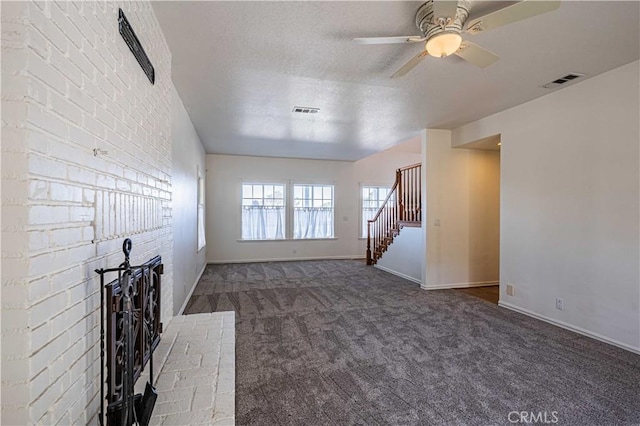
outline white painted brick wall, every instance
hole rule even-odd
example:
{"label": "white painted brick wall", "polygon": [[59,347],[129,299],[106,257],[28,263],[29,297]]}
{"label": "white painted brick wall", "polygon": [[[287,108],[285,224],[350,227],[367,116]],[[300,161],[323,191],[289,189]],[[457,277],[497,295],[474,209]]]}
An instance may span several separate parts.
{"label": "white painted brick wall", "polygon": [[[164,261],[162,321],[167,322],[172,314],[171,143],[170,52],[149,3],[145,2],[1,2],[2,26],[2,424],[95,424],[100,403],[99,284],[94,269],[117,266],[123,259],[121,248],[124,237],[133,239],[132,263],[140,263],[159,253]],[[156,83],[152,86],[119,34],[117,20],[119,6],[123,9],[156,69]],[[105,152],[94,155],[94,149]]]}

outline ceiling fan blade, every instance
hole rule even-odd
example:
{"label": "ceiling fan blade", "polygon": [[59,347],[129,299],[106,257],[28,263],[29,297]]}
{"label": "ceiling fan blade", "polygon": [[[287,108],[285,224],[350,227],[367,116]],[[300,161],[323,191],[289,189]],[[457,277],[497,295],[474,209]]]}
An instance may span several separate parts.
{"label": "ceiling fan blade", "polygon": [[423,41],[427,40],[423,37],[419,36],[396,36],[392,37],[375,37],[359,38],[355,38],[352,40],[359,44],[393,44],[414,43]]}
{"label": "ceiling fan blade", "polygon": [[434,18],[444,17],[448,17],[454,20],[456,15],[457,9],[457,0],[433,0],[433,6]]}
{"label": "ceiling fan blade", "polygon": [[424,57],[428,56],[428,52],[426,50],[422,50],[419,54],[415,56],[410,60],[391,76],[392,79],[401,77],[405,75],[418,65]]}
{"label": "ceiling fan blade", "polygon": [[464,40],[459,50],[454,54],[479,67],[484,68],[492,64],[500,58],[491,52],[471,42]]}
{"label": "ceiling fan blade", "polygon": [[470,33],[475,34],[525,19],[531,17],[552,11],[558,8],[560,4],[560,0],[541,1],[531,0],[524,0],[512,5],[488,14],[472,20],[468,22],[465,31]]}

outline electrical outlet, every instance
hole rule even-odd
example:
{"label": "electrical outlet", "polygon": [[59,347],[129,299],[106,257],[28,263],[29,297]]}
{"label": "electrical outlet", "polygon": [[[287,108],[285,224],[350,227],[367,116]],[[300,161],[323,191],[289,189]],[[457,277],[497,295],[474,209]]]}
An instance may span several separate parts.
{"label": "electrical outlet", "polygon": [[515,289],[513,285],[509,284],[508,284],[506,288],[506,292],[508,296],[514,296],[515,292]]}
{"label": "electrical outlet", "polygon": [[556,298],[556,309],[560,310],[564,310],[564,303],[562,298]]}

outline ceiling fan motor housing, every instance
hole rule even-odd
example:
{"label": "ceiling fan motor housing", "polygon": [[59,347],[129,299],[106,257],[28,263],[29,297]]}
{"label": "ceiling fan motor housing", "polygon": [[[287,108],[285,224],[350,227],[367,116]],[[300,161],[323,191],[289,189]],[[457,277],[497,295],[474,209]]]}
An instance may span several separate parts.
{"label": "ceiling fan motor housing", "polygon": [[422,5],[416,12],[415,21],[417,27],[426,38],[429,39],[437,34],[444,32],[450,32],[460,34],[467,18],[473,2],[469,0],[458,0],[455,17],[444,17],[434,16],[433,4],[434,0],[430,0]]}

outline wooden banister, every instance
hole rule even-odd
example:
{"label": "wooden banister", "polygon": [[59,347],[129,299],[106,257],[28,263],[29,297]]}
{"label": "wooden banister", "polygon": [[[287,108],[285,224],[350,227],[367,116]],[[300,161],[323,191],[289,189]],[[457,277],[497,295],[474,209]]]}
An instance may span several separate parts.
{"label": "wooden banister", "polygon": [[421,164],[419,163],[397,169],[395,181],[386,198],[374,217],[367,224],[367,265],[375,264],[404,226],[421,226]]}

